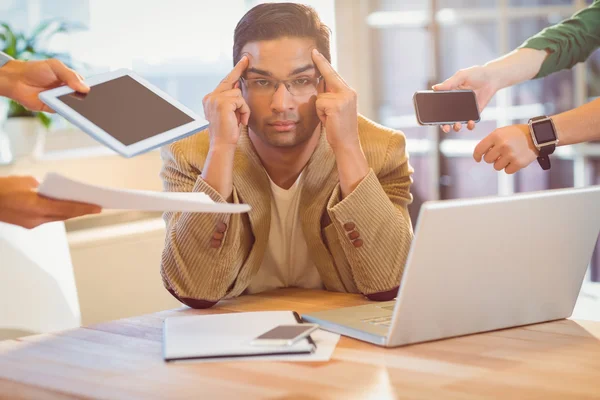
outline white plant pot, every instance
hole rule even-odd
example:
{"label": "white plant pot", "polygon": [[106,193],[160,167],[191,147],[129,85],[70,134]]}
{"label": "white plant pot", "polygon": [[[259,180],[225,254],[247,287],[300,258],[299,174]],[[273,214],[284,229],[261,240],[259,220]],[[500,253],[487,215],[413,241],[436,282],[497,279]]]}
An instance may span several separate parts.
{"label": "white plant pot", "polygon": [[4,123],[3,129],[9,142],[13,157],[18,158],[31,156],[37,151],[38,144],[41,140],[44,131],[44,127],[38,119],[33,117],[15,117],[13,118],[8,118]]}

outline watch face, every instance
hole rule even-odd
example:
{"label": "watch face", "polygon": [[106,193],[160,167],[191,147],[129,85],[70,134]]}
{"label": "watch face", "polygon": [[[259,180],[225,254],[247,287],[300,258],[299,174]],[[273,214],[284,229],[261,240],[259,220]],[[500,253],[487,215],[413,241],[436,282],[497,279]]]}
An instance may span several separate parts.
{"label": "watch face", "polygon": [[557,138],[554,131],[552,121],[548,119],[548,120],[533,124],[533,130],[537,141],[539,145],[550,142],[555,141]]}

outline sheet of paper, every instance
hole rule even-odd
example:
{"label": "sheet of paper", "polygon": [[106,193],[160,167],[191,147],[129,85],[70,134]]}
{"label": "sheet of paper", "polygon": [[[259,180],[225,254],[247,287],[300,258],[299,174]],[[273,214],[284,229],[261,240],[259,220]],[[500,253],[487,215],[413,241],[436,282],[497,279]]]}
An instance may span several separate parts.
{"label": "sheet of paper", "polygon": [[199,212],[212,213],[243,213],[250,211],[250,206],[245,204],[215,203],[206,193],[186,192],[160,192],[139,190],[119,189],[97,186],[76,181],[56,173],[48,173],[38,188],[38,193],[44,196],[57,199],[74,201],[95,204],[107,209],[125,209],[145,211]]}
{"label": "sheet of paper", "polygon": [[254,356],[234,357],[212,358],[175,361],[177,363],[203,363],[226,362],[259,361],[305,362],[326,362],[330,360],[340,338],[341,335],[322,330],[318,330],[310,335],[317,345],[317,350],[311,354],[285,355]]}

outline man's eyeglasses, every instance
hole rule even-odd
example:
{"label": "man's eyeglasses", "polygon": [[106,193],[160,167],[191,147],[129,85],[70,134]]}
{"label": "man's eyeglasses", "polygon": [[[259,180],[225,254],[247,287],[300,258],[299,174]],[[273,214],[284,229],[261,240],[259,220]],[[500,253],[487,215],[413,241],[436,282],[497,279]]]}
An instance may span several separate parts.
{"label": "man's eyeglasses", "polygon": [[317,87],[323,76],[321,76],[314,78],[303,77],[286,80],[276,80],[265,78],[250,78],[250,79],[242,77],[240,79],[250,94],[255,95],[273,95],[278,89],[280,84],[284,84],[288,91],[294,96],[302,96],[315,94],[317,91]]}

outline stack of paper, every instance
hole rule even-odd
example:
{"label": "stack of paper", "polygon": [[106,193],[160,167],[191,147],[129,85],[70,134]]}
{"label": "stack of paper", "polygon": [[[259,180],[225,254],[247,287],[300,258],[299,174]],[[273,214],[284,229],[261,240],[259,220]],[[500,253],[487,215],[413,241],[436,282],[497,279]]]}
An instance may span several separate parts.
{"label": "stack of paper", "polygon": [[243,213],[250,211],[250,206],[245,204],[215,203],[206,193],[196,192],[159,192],[140,190],[117,189],[98,186],[78,182],[55,173],[48,173],[38,189],[38,194],[52,198],[94,204],[106,209],[126,209],[146,211],[198,212],[213,213]]}

